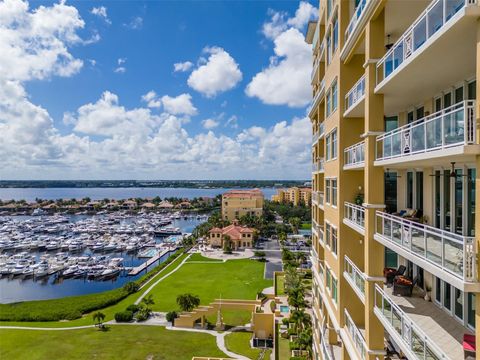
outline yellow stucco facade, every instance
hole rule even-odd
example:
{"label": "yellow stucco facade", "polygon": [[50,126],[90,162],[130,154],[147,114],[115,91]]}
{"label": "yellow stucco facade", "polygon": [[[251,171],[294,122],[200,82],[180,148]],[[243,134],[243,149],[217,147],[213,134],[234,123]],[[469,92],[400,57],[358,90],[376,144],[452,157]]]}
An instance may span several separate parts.
{"label": "yellow stucco facade", "polygon": [[227,192],[222,195],[222,219],[232,221],[246,215],[261,216],[263,212],[264,196],[260,189],[253,189],[251,190],[232,190]]}
{"label": "yellow stucco facade", "polygon": [[383,359],[390,351],[411,359],[461,359],[473,353],[463,344],[478,345],[477,326],[480,287],[477,260],[478,239],[476,234],[480,234],[480,211],[475,210],[480,197],[475,185],[480,183],[480,175],[477,169],[480,159],[480,145],[478,95],[480,91],[476,78],[480,73],[480,6],[477,0],[454,1],[326,0],[319,3],[319,20],[309,23],[305,41],[312,45],[312,104],[308,111],[312,126],[312,234],[314,359]]}
{"label": "yellow stucco facade", "polygon": [[312,188],[308,188],[290,187],[292,188],[277,189],[277,194],[272,195],[271,201],[274,201],[284,203],[290,203],[296,206],[303,204],[307,206],[311,206],[312,194]]}

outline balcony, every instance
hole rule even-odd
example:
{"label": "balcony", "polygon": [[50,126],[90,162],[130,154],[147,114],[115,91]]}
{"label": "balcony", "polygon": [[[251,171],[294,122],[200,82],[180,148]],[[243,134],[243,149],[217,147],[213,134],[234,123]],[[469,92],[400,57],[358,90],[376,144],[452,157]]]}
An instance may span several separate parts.
{"label": "balcony", "polygon": [[320,133],[319,132],[318,130],[317,132],[313,133],[312,138],[312,146],[316,144],[319,138]]}
{"label": "balcony", "polygon": [[376,138],[376,158],[375,165],[388,165],[416,161],[427,161],[430,167],[435,160],[441,162],[448,156],[448,161],[453,161],[452,156],[463,158],[473,156],[479,152],[476,137],[476,123],[475,100],[463,101],[411,123],[381,135]]}
{"label": "balcony", "polygon": [[317,57],[313,65],[311,75],[311,82],[314,83],[315,78],[318,71],[317,72],[320,63],[320,59],[321,58]]}
{"label": "balcony", "polygon": [[319,126],[319,139],[320,139],[324,136],[325,132],[325,126],[324,122],[321,122]]}
{"label": "balcony", "polygon": [[345,108],[344,117],[364,117],[364,109],[365,87],[365,75],[363,75],[348,92],[345,96]]}
{"label": "balcony", "polygon": [[365,141],[363,141],[344,149],[345,161],[343,169],[345,170],[352,169],[360,169],[364,168],[365,162]]}
{"label": "balcony", "polygon": [[427,225],[404,219],[401,217],[377,211],[376,216],[376,225],[375,240],[406,258],[453,285],[463,291],[472,291],[478,288],[477,279],[476,247],[475,238],[460,235]]}
{"label": "balcony", "polygon": [[314,219],[312,222],[312,229],[313,231],[317,236],[320,242],[324,245],[324,235],[323,226],[319,225]]}
{"label": "balcony", "polygon": [[366,281],[364,273],[357,267],[349,257],[345,255],[344,260],[344,271],[343,275],[362,302],[365,302],[365,281]]}
{"label": "balcony", "polygon": [[315,115],[318,109],[318,105],[320,104],[320,101],[323,97],[325,90],[325,79],[322,79],[322,80],[318,89],[313,99],[311,107],[310,106],[308,113],[311,120],[314,115]]}
{"label": "balcony", "polygon": [[[385,108],[392,113],[398,112],[421,99],[425,99],[447,87],[471,76],[475,71],[476,62],[475,47],[476,22],[480,9],[477,5],[478,0],[433,0],[377,64],[376,85],[375,92],[385,94]],[[438,76],[440,69],[442,76]]]}
{"label": "balcony", "polygon": [[344,217],[343,222],[347,225],[355,230],[364,236],[365,228],[365,208],[362,206],[347,202],[344,202]]}
{"label": "balcony", "polygon": [[324,171],[324,167],[325,163],[324,158],[319,158],[321,159],[317,159],[312,165],[312,171],[314,172],[318,172],[323,173]]}
{"label": "balcony", "polygon": [[378,0],[361,0],[355,9],[345,32],[345,44],[341,54],[341,59],[344,60],[346,59],[348,54],[352,51],[355,44],[356,40],[361,33],[366,22],[378,3]]}
{"label": "balcony", "polygon": [[358,328],[352,319],[346,308],[344,309],[345,321],[345,326],[349,337],[350,337],[351,341],[355,348],[356,354],[350,354],[350,358],[354,359],[357,358],[364,360],[368,357],[368,348],[364,337],[361,330]]}
{"label": "balcony", "polygon": [[384,288],[375,284],[375,299],[374,312],[387,331],[409,359],[464,359],[462,343],[464,333],[471,333],[464,327],[443,310],[431,302],[424,301],[421,291],[414,292],[414,297],[392,296],[392,288]]}

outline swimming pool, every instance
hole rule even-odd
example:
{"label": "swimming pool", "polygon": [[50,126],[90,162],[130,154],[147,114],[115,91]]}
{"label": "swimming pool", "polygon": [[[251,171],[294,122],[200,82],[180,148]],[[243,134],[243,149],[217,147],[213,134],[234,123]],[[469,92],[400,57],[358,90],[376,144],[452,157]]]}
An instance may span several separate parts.
{"label": "swimming pool", "polygon": [[289,306],[285,305],[280,305],[280,312],[283,313],[289,313]]}

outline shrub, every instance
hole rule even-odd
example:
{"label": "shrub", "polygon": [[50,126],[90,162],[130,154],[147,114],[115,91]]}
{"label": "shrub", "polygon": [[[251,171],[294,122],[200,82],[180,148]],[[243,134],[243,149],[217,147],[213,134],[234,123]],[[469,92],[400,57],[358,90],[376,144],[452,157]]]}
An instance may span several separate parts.
{"label": "shrub", "polygon": [[282,320],[282,324],[285,325],[287,325],[288,326],[290,322],[290,319],[286,318],[283,318]]}
{"label": "shrub", "polygon": [[133,304],[129,305],[126,309],[128,311],[133,312],[131,313],[136,313],[140,308],[140,306],[135,304]]}
{"label": "shrub", "polygon": [[117,312],[114,316],[115,320],[118,322],[129,322],[133,320],[133,313],[130,311],[123,311],[121,312]]}
{"label": "shrub", "polygon": [[129,294],[130,294],[134,293],[138,291],[140,287],[141,286],[134,282],[129,282],[125,284],[124,283],[123,289]]}
{"label": "shrub", "polygon": [[271,301],[270,304],[270,308],[272,312],[275,312],[276,308],[276,304],[275,301]]}
{"label": "shrub", "polygon": [[290,360],[304,360],[308,359],[304,356],[294,356],[290,357]]}
{"label": "shrub", "polygon": [[297,350],[299,349],[299,345],[295,342],[292,342],[292,340],[289,344],[290,351],[291,350]]}
{"label": "shrub", "polygon": [[145,308],[142,308],[137,312],[136,317],[137,321],[142,322],[140,321],[144,321],[148,319],[150,315],[150,311],[149,310]]}
{"label": "shrub", "polygon": [[178,316],[178,315],[176,311],[171,311],[166,314],[166,319],[167,321],[172,323],[172,325],[174,321]]}

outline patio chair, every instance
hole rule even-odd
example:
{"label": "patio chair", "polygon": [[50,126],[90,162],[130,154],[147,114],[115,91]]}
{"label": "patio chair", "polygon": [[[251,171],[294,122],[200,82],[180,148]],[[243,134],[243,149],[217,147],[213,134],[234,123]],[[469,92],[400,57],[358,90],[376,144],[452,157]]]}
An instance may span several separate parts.
{"label": "patio chair", "polygon": [[413,289],[419,280],[418,274],[413,280],[413,281],[403,276],[397,276],[394,281],[393,286],[393,294],[402,296],[411,297],[412,295]]}
{"label": "patio chair", "polygon": [[399,265],[398,269],[386,267],[383,271],[384,277],[386,278],[386,282],[387,286],[392,285],[394,280],[396,276],[402,275],[405,273],[406,269],[407,268],[403,265]]}
{"label": "patio chair", "polygon": [[464,334],[463,339],[464,358],[467,359],[475,359],[476,357],[476,335]]}

